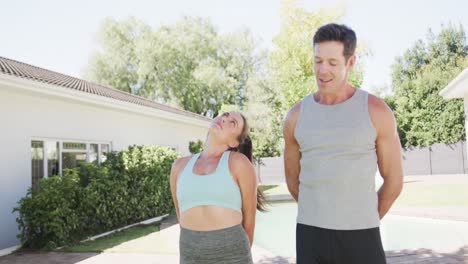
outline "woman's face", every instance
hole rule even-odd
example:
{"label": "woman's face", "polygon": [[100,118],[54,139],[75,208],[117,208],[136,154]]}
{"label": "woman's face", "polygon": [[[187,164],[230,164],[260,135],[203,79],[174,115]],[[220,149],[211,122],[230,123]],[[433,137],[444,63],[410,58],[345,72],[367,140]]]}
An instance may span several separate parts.
{"label": "woman's face", "polygon": [[237,139],[241,134],[244,126],[244,122],[242,117],[239,112],[231,111],[232,112],[227,112],[219,116],[212,120],[209,130],[212,136],[215,136],[217,139],[226,143],[231,147],[236,147],[239,143]]}

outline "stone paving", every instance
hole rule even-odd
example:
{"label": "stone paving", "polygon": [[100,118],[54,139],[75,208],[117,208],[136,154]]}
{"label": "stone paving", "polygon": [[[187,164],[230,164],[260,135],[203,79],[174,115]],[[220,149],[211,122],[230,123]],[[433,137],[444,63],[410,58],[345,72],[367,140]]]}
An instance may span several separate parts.
{"label": "stone paving", "polygon": [[[127,263],[150,264],[176,264],[179,262],[178,255],[178,245],[179,227],[173,216],[163,221],[161,225],[161,231],[130,241],[109,249],[102,253],[60,253],[56,252],[44,253],[16,253],[6,256],[0,258],[0,264],[57,264],[61,263],[66,264],[122,264]],[[437,264],[441,263],[446,264],[468,264],[468,245],[452,253],[440,253],[425,249],[415,250],[411,251],[407,250],[398,252],[387,252],[387,258],[388,264]],[[295,263],[295,259],[276,255],[269,251],[254,245],[252,251],[255,264],[290,264]]]}
{"label": "stone paving", "polygon": [[[102,253],[64,253],[56,252],[42,253],[28,252],[14,253],[7,256],[0,257],[0,264],[122,264],[126,263],[139,264],[179,264],[178,253],[178,247],[179,227],[174,216],[164,220],[161,225],[161,231],[130,241],[109,249]],[[468,264],[468,245],[453,252],[437,252],[427,249],[395,251],[386,251],[388,264]],[[468,222],[468,211],[466,207],[422,208],[401,208],[392,208],[391,214],[453,220]],[[254,245],[252,251],[255,264],[290,264],[295,263],[295,259],[277,255],[267,250]],[[424,180],[437,181],[442,178],[429,176],[424,178],[416,177],[410,180]],[[442,180],[468,181],[468,177],[449,177]]]}

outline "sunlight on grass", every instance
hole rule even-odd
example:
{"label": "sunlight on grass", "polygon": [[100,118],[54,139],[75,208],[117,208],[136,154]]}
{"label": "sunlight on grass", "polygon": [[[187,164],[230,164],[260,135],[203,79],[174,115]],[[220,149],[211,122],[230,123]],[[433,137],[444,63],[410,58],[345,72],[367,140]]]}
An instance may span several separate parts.
{"label": "sunlight on grass", "polygon": [[394,205],[407,206],[435,207],[452,206],[468,206],[468,184],[444,184],[446,183],[438,184],[416,183],[406,183],[400,196]]}
{"label": "sunlight on grass", "polygon": [[278,185],[261,185],[260,184],[259,189],[265,192],[267,192],[271,189],[278,187]]}
{"label": "sunlight on grass", "polygon": [[159,232],[159,225],[149,225],[147,226],[137,226],[127,229],[93,241],[89,241],[82,243],[69,247],[64,248],[60,251],[73,252],[102,252],[107,249],[117,246],[125,242],[145,236],[154,232]]}
{"label": "sunlight on grass", "polygon": [[[468,183],[439,183],[429,182],[431,183],[423,182],[407,182],[404,186],[403,190],[399,197],[395,203],[395,206],[434,207],[457,206],[468,206]],[[282,195],[289,194],[286,184],[281,184],[277,185],[263,185],[259,187],[264,191],[265,195]]]}
{"label": "sunlight on grass", "polygon": [[282,184],[278,185],[263,185],[259,187],[264,191],[265,195],[288,195],[289,193],[288,189],[286,184]]}

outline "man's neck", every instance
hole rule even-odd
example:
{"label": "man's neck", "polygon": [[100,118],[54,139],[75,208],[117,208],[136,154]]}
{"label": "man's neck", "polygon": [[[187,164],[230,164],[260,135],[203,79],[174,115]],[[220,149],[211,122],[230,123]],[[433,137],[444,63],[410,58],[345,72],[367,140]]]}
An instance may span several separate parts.
{"label": "man's neck", "polygon": [[346,85],[346,86],[342,88],[335,92],[326,93],[319,90],[315,93],[313,95],[314,100],[318,103],[320,104],[327,105],[332,105],[339,104],[347,100],[353,96],[356,91],[357,90],[350,85]]}

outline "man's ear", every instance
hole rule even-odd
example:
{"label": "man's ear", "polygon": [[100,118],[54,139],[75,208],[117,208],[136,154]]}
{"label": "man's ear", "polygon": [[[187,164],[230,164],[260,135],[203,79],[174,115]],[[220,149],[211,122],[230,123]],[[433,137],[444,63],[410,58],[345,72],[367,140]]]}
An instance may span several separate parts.
{"label": "man's ear", "polygon": [[356,62],[356,57],[357,56],[353,55],[352,56],[348,58],[347,65],[350,69],[353,68]]}

